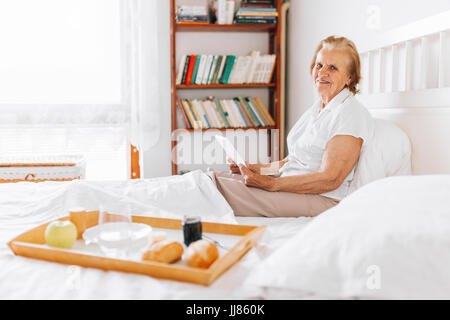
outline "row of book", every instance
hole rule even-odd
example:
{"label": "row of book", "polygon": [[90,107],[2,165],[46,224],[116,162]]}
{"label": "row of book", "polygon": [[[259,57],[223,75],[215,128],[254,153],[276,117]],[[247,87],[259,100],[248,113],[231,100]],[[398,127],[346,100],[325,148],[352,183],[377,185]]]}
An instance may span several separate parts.
{"label": "row of book", "polygon": [[210,23],[210,18],[209,9],[205,6],[197,6],[185,5],[181,5],[176,8],[176,22],[179,23],[187,22]]}
{"label": "row of book", "polygon": [[240,7],[236,14],[235,19],[235,24],[276,24],[277,22],[278,13],[276,8],[262,7]]}
{"label": "row of book", "polygon": [[276,54],[261,55],[259,51],[252,51],[249,55],[245,56],[225,55],[183,55],[180,61],[176,79],[176,84],[193,84],[197,85],[214,84],[233,84],[256,83],[269,83],[271,82],[276,63]]}
{"label": "row of book", "polygon": [[198,99],[181,99],[177,98],[177,105],[182,115],[186,128],[191,129],[216,128],[238,128],[261,127],[266,127],[275,126],[275,122],[261,101],[258,97],[253,98],[249,97],[237,97],[230,99],[219,99],[212,96],[207,99],[202,100]]}
{"label": "row of book", "polygon": [[274,0],[241,0],[241,6],[274,6]]}

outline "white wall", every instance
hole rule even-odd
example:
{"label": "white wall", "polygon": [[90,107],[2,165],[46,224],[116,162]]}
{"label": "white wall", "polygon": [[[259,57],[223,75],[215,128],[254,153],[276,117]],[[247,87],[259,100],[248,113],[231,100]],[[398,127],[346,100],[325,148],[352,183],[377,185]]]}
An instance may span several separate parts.
{"label": "white wall", "polygon": [[[450,9],[450,0],[444,0],[361,0],[291,0],[291,6],[289,14],[287,94],[287,129],[289,130],[301,115],[313,102],[316,96],[314,91],[309,73],[309,68],[315,49],[320,41],[330,35],[344,36],[354,41],[357,47],[359,43],[377,33],[385,31]],[[377,7],[380,11],[378,29],[371,29],[377,26]]]}

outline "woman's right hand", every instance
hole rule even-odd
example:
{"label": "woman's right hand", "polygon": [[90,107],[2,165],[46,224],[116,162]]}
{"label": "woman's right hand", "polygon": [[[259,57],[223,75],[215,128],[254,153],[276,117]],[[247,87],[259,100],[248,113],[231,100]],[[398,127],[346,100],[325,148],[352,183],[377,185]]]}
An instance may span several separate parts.
{"label": "woman's right hand", "polygon": [[235,174],[241,174],[240,170],[237,164],[230,158],[227,159],[227,160],[229,167],[230,173]]}
{"label": "woman's right hand", "polygon": [[[227,160],[229,167],[230,173],[235,174],[241,174],[241,172],[238,165],[230,158],[227,159]],[[252,171],[259,173],[260,165],[258,164],[249,164],[247,161],[246,163],[247,167]]]}

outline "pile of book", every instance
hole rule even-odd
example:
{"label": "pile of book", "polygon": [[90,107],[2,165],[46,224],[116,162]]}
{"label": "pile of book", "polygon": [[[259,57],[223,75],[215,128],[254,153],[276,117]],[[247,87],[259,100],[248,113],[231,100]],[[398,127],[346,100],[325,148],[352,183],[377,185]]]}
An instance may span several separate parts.
{"label": "pile of book", "polygon": [[270,83],[274,71],[276,59],[276,55],[272,54],[265,55],[261,55],[259,51],[254,51],[246,56],[222,55],[183,55],[180,61],[176,79],[176,84],[193,84],[197,85],[214,84],[233,84],[256,83]]}
{"label": "pile of book", "polygon": [[195,6],[183,5],[176,8],[176,22],[179,23],[210,23],[209,15],[209,11],[208,7],[204,6]]}
{"label": "pile of book", "polygon": [[274,0],[242,0],[241,2],[241,6],[273,6],[274,4]]}
{"label": "pile of book", "polygon": [[272,7],[243,7],[241,6],[237,12],[235,18],[235,23],[238,24],[276,24],[278,15],[277,9]]}
{"label": "pile of book", "polygon": [[177,105],[180,110],[187,129],[220,128],[238,128],[261,127],[266,127],[275,126],[275,122],[259,98],[243,97],[237,97],[230,99],[221,99],[210,97],[204,100],[194,99],[177,99]]}

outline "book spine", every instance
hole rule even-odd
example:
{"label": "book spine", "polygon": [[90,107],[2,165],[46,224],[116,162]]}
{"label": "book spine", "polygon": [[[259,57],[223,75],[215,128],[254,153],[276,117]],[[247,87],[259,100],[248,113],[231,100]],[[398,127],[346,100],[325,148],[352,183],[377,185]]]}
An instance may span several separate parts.
{"label": "book spine", "polygon": [[210,109],[209,108],[207,102],[209,101],[205,100],[199,100],[198,102],[203,111],[208,122],[210,128],[218,128],[219,124],[217,123],[216,123],[215,119],[212,114]]}
{"label": "book spine", "polygon": [[248,97],[244,97],[244,102],[247,106],[250,111],[253,115],[259,127],[265,126],[264,125],[264,124],[260,119],[259,115],[256,112],[248,102]]}
{"label": "book spine", "polygon": [[200,60],[197,74],[195,84],[200,85],[201,83],[207,57],[206,55],[201,55],[200,58],[201,56]]}
{"label": "book spine", "polygon": [[240,110],[241,112],[242,110],[243,115],[246,120],[247,126],[249,127],[253,127],[253,124],[246,110],[242,105],[238,98],[233,98],[234,103],[237,105]]}
{"label": "book spine", "polygon": [[203,75],[202,74],[202,79],[201,84],[206,84],[207,82],[209,73],[213,59],[213,57],[212,55],[208,55],[206,59]]}
{"label": "book spine", "polygon": [[192,129],[191,124],[183,107],[178,97],[177,96],[176,104],[180,110],[181,113],[183,117],[183,119],[185,123],[186,128],[190,129],[191,127]]}
{"label": "book spine", "polygon": [[269,56],[268,55],[264,55],[262,60],[261,67],[261,71],[259,75],[258,82],[260,83],[264,83],[265,81],[266,74],[268,71],[267,64],[268,66],[268,60]]}
{"label": "book spine", "polygon": [[226,126],[224,121],[220,113],[220,112],[214,102],[215,101],[210,100],[208,101],[211,109],[215,116],[215,117],[220,125],[219,127],[221,128],[225,128]]}
{"label": "book spine", "polygon": [[250,20],[254,19],[259,20],[261,19],[262,20],[276,21],[277,20],[277,16],[271,15],[256,15],[252,14],[248,15],[238,15],[240,14],[236,15],[236,19],[241,20]]}
{"label": "book spine", "polygon": [[247,100],[250,105],[256,112],[259,116],[260,120],[263,124],[265,126],[270,126],[270,123],[266,117],[264,113],[261,109],[259,105],[255,102],[253,98],[248,98],[248,100]]}
{"label": "book spine", "polygon": [[186,84],[191,84],[192,73],[194,68],[196,57],[195,55],[191,55],[189,63],[189,65],[186,78]]}
{"label": "book spine", "polygon": [[271,63],[270,70],[268,77],[266,80],[267,83],[270,83],[272,79],[275,69],[276,65],[276,56],[277,55],[273,54],[271,59]]}
{"label": "book spine", "polygon": [[201,58],[201,55],[197,55],[196,58],[195,62],[192,76],[191,80],[191,84],[196,84],[196,80],[199,66]]}
{"label": "book spine", "polygon": [[214,69],[217,62],[217,55],[213,55],[212,57],[212,61],[208,74],[207,79],[205,84],[210,84],[211,82]]}
{"label": "book spine", "polygon": [[223,99],[221,100],[219,100],[222,107],[224,111],[231,128],[233,128],[237,127],[237,124],[235,124],[234,119],[232,116],[231,111],[232,110],[229,110],[227,105],[225,104],[225,100]]}
{"label": "book spine", "polygon": [[228,56],[223,56],[223,58],[221,62],[220,69],[219,67],[216,83],[218,84],[219,82],[220,84],[219,79],[221,79],[225,65],[226,61],[228,58]]}
{"label": "book spine", "polygon": [[221,83],[225,84],[229,83],[228,82],[229,75],[234,64],[234,62],[235,56],[231,55],[227,58],[226,64],[224,68],[223,74],[220,80]]}
{"label": "book spine", "polygon": [[275,22],[267,20],[257,19],[251,19],[245,20],[245,21],[240,19],[236,19],[236,24],[276,24]]}
{"label": "book spine", "polygon": [[177,73],[176,82],[176,84],[181,84],[182,75],[183,75],[184,66],[186,59],[186,55],[183,55],[180,61]]}
{"label": "book spine", "polygon": [[233,67],[232,66],[230,74],[229,76],[228,83],[233,84],[237,83],[237,76],[242,63],[244,57],[240,56],[239,56],[237,57],[236,58]]}
{"label": "book spine", "polygon": [[232,98],[234,99],[232,100],[239,112],[243,120],[246,127],[251,127],[251,122],[248,121],[243,109],[244,108],[241,108],[240,104],[236,102],[236,98]]}
{"label": "book spine", "polygon": [[239,100],[241,99],[236,98],[236,102],[242,109],[243,111],[244,109],[245,114],[247,117],[249,123],[251,127],[256,127],[256,126],[253,122],[250,116],[252,115],[250,114],[249,114],[248,110],[244,104]]}
{"label": "book spine", "polygon": [[245,83],[252,83],[254,74],[257,66],[260,54],[259,51],[253,51],[251,54],[251,61],[249,71],[247,75]]}
{"label": "book spine", "polygon": [[216,128],[223,128],[223,125],[219,115],[217,113],[215,108],[210,100],[206,100],[205,102],[204,100],[204,105],[207,110],[209,113],[211,118],[212,118]]}
{"label": "book spine", "polygon": [[203,127],[207,128],[211,128],[211,124],[202,105],[199,100],[195,99],[194,98],[193,102],[200,114],[205,126]]}
{"label": "book spine", "polygon": [[224,58],[224,56],[219,55],[217,61],[213,75],[212,79],[211,84],[216,84],[217,82],[218,75],[219,71],[222,61]]}
{"label": "book spine", "polygon": [[230,123],[228,121],[227,115],[225,110],[223,109],[221,104],[219,100],[220,99],[215,98],[214,100],[215,104],[218,109],[221,116],[225,124],[226,129],[227,128],[231,127]]}
{"label": "book spine", "polygon": [[250,102],[250,99],[248,97],[244,97],[245,101],[255,116],[257,120],[258,121],[260,126],[264,127],[265,125],[265,123],[261,117],[261,115],[259,113]]}
{"label": "book spine", "polygon": [[256,118],[252,112],[249,108],[244,100],[244,97],[238,97],[239,100],[242,105],[245,109],[250,118],[252,123],[254,127],[258,127],[259,125],[259,124]]}
{"label": "book spine", "polygon": [[275,122],[272,117],[267,110],[262,102],[259,97],[255,97],[254,100],[259,106],[260,108],[263,112],[268,120],[270,125],[273,126],[275,126]]}
{"label": "book spine", "polygon": [[233,127],[237,128],[242,127],[242,125],[239,119],[239,118],[236,117],[236,112],[233,105],[230,105],[228,99],[224,99],[223,102],[223,103],[227,110],[233,125]]}
{"label": "book spine", "polygon": [[226,0],[226,5],[225,3],[226,9],[226,23],[228,24],[232,24],[233,22],[235,7],[235,1],[233,0]]}
{"label": "book spine", "polygon": [[231,57],[231,61],[224,80],[228,85],[230,77],[232,71],[235,66],[236,62],[236,56],[232,55]]}
{"label": "book spine", "polygon": [[217,23],[220,24],[226,24],[226,20],[227,16],[226,11],[226,0],[217,0]]}
{"label": "book spine", "polygon": [[183,103],[184,108],[187,112],[187,114],[190,120],[193,129],[197,129],[198,127],[197,121],[194,114],[193,114],[192,110],[189,105],[187,101],[183,99],[181,101],[182,105]]}
{"label": "book spine", "polygon": [[196,121],[197,125],[198,123],[198,128],[202,128],[201,129],[205,127],[201,116],[199,112],[192,101],[188,99],[186,99],[187,103],[190,105],[191,109],[195,115]]}
{"label": "book spine", "polygon": [[246,127],[246,125],[245,121],[240,112],[238,107],[236,105],[232,99],[230,99],[226,101],[228,102],[228,103],[233,110],[235,117],[239,123],[239,126],[242,127]]}
{"label": "book spine", "polygon": [[184,65],[183,76],[182,74],[181,84],[185,84],[186,82],[186,78],[188,70],[190,60],[191,56],[189,55],[187,55],[186,60]]}
{"label": "book spine", "polygon": [[228,64],[230,59],[230,55],[227,55],[222,61],[221,67],[218,73],[217,83],[222,83],[222,80],[226,65]]}

